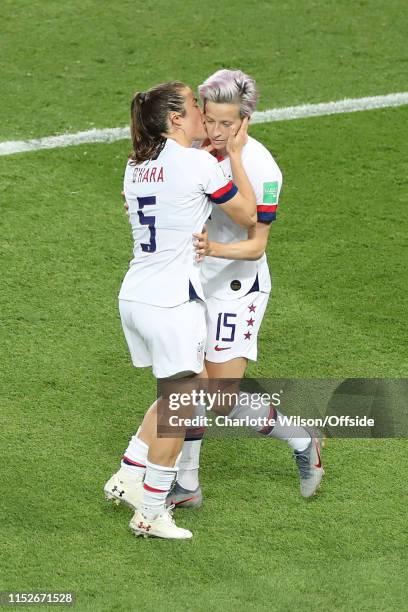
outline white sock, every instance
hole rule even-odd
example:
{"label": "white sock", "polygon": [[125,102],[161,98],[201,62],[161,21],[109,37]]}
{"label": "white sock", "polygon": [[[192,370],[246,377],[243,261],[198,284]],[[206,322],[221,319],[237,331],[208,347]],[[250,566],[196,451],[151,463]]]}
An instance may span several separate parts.
{"label": "white sock", "polygon": [[276,415],[271,417],[276,419],[276,422],[271,432],[267,434],[270,437],[278,439],[285,440],[292,449],[298,451],[304,451],[309,445],[311,441],[311,437],[305,428],[293,425],[281,424],[279,417],[284,418],[280,412],[274,409]]}
{"label": "white sock", "polygon": [[148,449],[149,449],[148,445],[139,438],[138,435],[140,428],[139,428],[138,432],[132,437],[126,450],[122,458],[121,467],[130,473],[142,476],[145,474],[147,461]]}
{"label": "white sock", "polygon": [[141,512],[146,518],[151,520],[160,514],[165,508],[165,503],[167,495],[173,483],[177,473],[177,467],[168,467],[157,465],[147,461],[146,471],[143,488],[143,495]]}
{"label": "white sock", "polygon": [[202,439],[184,441],[177,477],[177,482],[184,488],[191,491],[196,490],[199,485],[198,473],[199,467],[199,460],[202,440]]}
{"label": "white sock", "polygon": [[286,441],[293,450],[301,451],[305,450],[310,443],[311,438],[308,432],[304,428],[292,425],[282,425],[279,420],[278,416],[284,416],[272,406],[266,405],[259,405],[259,398],[253,399],[254,395],[242,392],[240,394],[240,402],[232,410],[229,415],[232,418],[245,418],[246,416],[259,419],[266,418],[269,420],[276,419],[275,425],[267,426],[252,426],[257,432],[263,435]]}

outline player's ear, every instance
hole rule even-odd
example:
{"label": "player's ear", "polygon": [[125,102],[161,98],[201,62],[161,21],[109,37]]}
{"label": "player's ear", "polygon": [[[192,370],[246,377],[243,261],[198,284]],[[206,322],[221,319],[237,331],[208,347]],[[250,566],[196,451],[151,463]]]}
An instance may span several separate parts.
{"label": "player's ear", "polygon": [[175,112],[171,112],[170,114],[169,112],[169,120],[171,127],[173,127],[177,128],[181,126],[181,117],[180,113]]}

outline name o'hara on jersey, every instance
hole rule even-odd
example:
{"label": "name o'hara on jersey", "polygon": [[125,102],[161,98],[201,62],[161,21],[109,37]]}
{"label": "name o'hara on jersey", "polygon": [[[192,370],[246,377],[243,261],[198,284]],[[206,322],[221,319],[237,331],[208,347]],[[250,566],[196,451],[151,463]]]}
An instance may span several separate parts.
{"label": "name o'hara on jersey", "polygon": [[163,167],[135,167],[133,174],[133,183],[150,182],[164,182],[164,176]]}

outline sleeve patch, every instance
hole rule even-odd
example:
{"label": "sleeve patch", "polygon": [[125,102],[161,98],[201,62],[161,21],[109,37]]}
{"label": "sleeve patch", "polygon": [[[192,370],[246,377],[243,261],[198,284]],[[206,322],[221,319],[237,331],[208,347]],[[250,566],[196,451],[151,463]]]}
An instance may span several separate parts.
{"label": "sleeve patch", "polygon": [[237,187],[235,185],[231,180],[225,186],[211,194],[209,194],[210,199],[216,204],[222,204],[227,202],[235,196],[238,191]]}
{"label": "sleeve patch", "polygon": [[277,202],[279,184],[277,180],[273,182],[263,182],[263,204],[276,204]]}

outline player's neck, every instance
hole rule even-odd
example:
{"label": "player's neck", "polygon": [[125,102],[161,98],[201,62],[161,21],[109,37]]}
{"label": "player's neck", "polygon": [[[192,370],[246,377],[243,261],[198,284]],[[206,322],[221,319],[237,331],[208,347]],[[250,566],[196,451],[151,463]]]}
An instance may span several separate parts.
{"label": "player's neck", "polygon": [[217,149],[216,154],[216,156],[219,161],[224,159],[228,157],[228,153],[226,148],[222,148],[224,149]]}
{"label": "player's neck", "polygon": [[178,130],[173,132],[166,134],[166,137],[175,141],[180,145],[184,147],[191,147],[193,141],[187,137],[187,136],[184,131]]}

